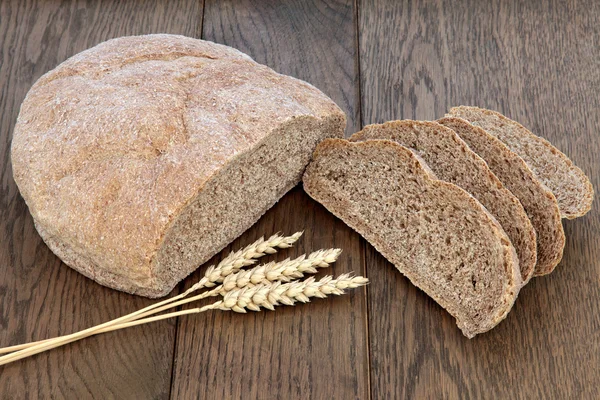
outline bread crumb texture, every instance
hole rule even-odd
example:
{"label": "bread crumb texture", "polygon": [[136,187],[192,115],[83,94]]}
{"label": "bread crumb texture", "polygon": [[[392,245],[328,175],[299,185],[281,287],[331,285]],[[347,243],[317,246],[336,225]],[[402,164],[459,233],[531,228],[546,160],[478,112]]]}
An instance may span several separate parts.
{"label": "bread crumb texture", "polygon": [[23,102],[14,132],[12,154],[14,178],[44,240],[67,264],[105,285],[130,292],[154,297],[166,294],[183,278],[248,228],[289,189],[298,182],[316,144],[326,136],[343,136],[345,116],[332,100],[308,83],[277,73],[237,50],[210,42],[173,35],[147,35],[109,40],[74,56],[40,78],[33,86]]}
{"label": "bread crumb texture", "polygon": [[498,223],[475,198],[454,184],[437,179],[419,156],[407,148],[389,140],[371,140],[355,143],[340,139],[327,139],[318,146],[314,159],[306,170],[303,181],[306,192],[359,233],[416,285],[454,316],[460,329],[469,337],[487,331],[503,320],[511,308],[522,285],[516,252],[509,239]]}
{"label": "bread crumb texture", "polygon": [[469,146],[476,153],[485,160],[491,170],[500,180],[520,201],[536,232],[537,244],[537,261],[534,272],[534,276],[546,275],[553,271],[562,259],[565,239],[558,202],[553,194],[535,175],[522,158],[512,151],[501,141],[481,128],[471,124],[467,121],[456,117],[444,117],[437,122],[454,130]]}
{"label": "bread crumb texture", "polygon": [[467,106],[462,106],[451,108],[449,115],[465,119],[474,125],[482,128],[490,134],[498,138],[512,151],[521,157],[531,169],[539,180],[550,189],[556,198],[563,218],[571,219],[585,215],[591,208],[594,196],[593,187],[589,179],[582,170],[578,167],[564,154],[544,138],[537,136],[520,124],[495,111]]}
{"label": "bread crumb texture", "polygon": [[495,217],[509,237],[517,252],[523,281],[527,282],[532,276],[536,262],[536,236],[535,231],[521,203],[500,181],[488,167],[485,161],[469,148],[467,144],[451,129],[431,121],[402,120],[370,125],[351,137],[349,141],[361,141],[371,139],[386,139],[394,141],[416,152],[427,164],[438,178],[457,185],[472,195]]}

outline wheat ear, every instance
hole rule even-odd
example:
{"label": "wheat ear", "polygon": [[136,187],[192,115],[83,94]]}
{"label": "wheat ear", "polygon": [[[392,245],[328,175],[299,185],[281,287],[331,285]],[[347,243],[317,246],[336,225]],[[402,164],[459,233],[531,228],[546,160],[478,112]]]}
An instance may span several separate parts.
{"label": "wheat ear", "polygon": [[288,237],[283,237],[277,234],[270,237],[266,241],[262,238],[243,249],[231,254],[222,261],[216,266],[212,266],[207,269],[204,277],[181,295],[184,297],[190,293],[205,287],[212,287],[219,283],[223,282],[223,279],[231,274],[236,272],[245,267],[254,264],[257,259],[267,254],[275,254],[277,248],[288,248],[299,239],[303,232],[298,232]]}
{"label": "wheat ear", "polygon": [[[300,237],[304,232],[296,232],[295,234],[285,237],[278,234],[273,235],[266,240],[262,237],[253,243],[238,251],[230,254],[218,264],[208,268],[203,278],[183,293],[156,303],[134,312],[110,321],[95,326],[80,332],[86,332],[90,333],[96,330],[141,318],[144,315],[155,314],[149,312],[175,302],[204,287],[211,287],[220,282],[226,277],[231,274],[237,272],[242,268],[254,264],[255,260],[267,254],[271,254],[276,253],[277,249],[283,249],[291,247]],[[0,354],[9,353],[55,341],[68,338],[76,334],[71,334],[54,338],[37,341],[24,344],[0,348]]]}
{"label": "wheat ear", "polygon": [[174,307],[197,301],[209,297],[221,295],[224,296],[229,292],[235,289],[254,286],[258,284],[266,284],[277,281],[284,282],[288,282],[291,280],[301,278],[308,273],[316,273],[318,268],[324,268],[335,262],[341,253],[342,249],[328,249],[314,252],[307,256],[303,255],[293,260],[287,259],[280,262],[273,262],[255,267],[251,269],[234,273],[229,275],[224,279],[222,284],[198,295],[186,298],[180,300],[149,311],[143,314],[139,315],[136,319],[144,318]]}
{"label": "wheat ear", "polygon": [[316,273],[318,268],[324,268],[335,262],[341,253],[342,249],[328,249],[316,251],[307,256],[303,255],[293,260],[287,259],[281,262],[273,262],[247,270],[237,272],[226,277],[223,281],[221,295],[236,288],[240,288],[248,286],[276,281],[288,282],[295,279],[301,278],[307,273]]}
{"label": "wheat ear", "polygon": [[[246,286],[253,286],[259,283],[267,283],[275,281],[282,281],[286,282],[292,279],[303,277],[305,273],[316,273],[318,268],[323,268],[336,261],[341,253],[341,248],[315,251],[307,257],[303,255],[293,260],[288,259],[277,263],[270,263],[255,267],[246,271],[241,271],[228,275],[224,280],[223,284],[198,295],[178,300],[147,311],[130,320],[101,327],[97,330],[88,330],[82,331],[75,337],[69,338],[68,335],[48,340],[40,343],[48,343],[52,341],[64,341],[64,344],[103,332],[119,329],[123,327],[132,326],[131,321],[139,320],[172,308],[213,296],[224,295],[229,291]],[[21,347],[28,348],[33,346]]]}
{"label": "wheat ear", "polygon": [[141,319],[168,309],[200,300],[205,298],[219,295],[224,296],[230,291],[240,288],[254,286],[258,284],[266,284],[277,281],[284,282],[288,282],[293,279],[298,279],[309,273],[316,273],[318,268],[324,268],[335,262],[341,253],[342,249],[328,249],[314,252],[307,256],[303,255],[293,260],[286,259],[280,262],[273,262],[255,267],[251,269],[234,273],[229,275],[224,279],[222,284],[195,296],[185,298],[138,315],[136,319]]}
{"label": "wheat ear", "polygon": [[[227,293],[222,300],[203,307],[180,311],[148,318],[128,322],[118,326],[108,326],[95,331],[92,335],[142,324],[183,315],[197,313],[217,309],[226,311],[230,310],[240,313],[244,313],[248,310],[259,311],[263,308],[273,310],[276,305],[293,305],[298,302],[306,303],[313,297],[324,298],[330,295],[339,295],[344,294],[344,290],[359,287],[367,284],[369,279],[359,276],[353,276],[349,274],[344,274],[336,279],[328,276],[318,281],[311,277],[303,281],[296,281],[288,283],[275,282],[269,283],[263,283],[250,287],[235,289]],[[82,338],[71,338],[66,341],[57,341],[26,349],[0,357],[0,366],[64,345]]]}
{"label": "wheat ear", "polygon": [[313,297],[324,298],[330,295],[339,295],[344,294],[344,290],[354,288],[368,284],[368,279],[360,276],[353,276],[350,274],[343,274],[334,280],[332,276],[325,277],[318,281],[311,277],[303,281],[296,281],[288,283],[275,282],[237,289],[227,292],[222,301],[213,304],[214,307],[223,310],[230,310],[241,313],[246,313],[246,310],[259,311],[263,308],[274,310],[274,307],[280,305],[293,305],[297,302],[307,303]]}

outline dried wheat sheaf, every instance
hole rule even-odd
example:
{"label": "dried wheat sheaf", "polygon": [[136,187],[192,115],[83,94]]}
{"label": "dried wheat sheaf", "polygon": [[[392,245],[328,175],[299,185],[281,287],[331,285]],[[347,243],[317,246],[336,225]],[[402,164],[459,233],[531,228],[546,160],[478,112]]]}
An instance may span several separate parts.
{"label": "dried wheat sheaf", "polygon": [[[272,262],[245,269],[256,264],[258,259],[264,255],[276,253],[278,249],[290,248],[300,237],[303,232],[298,232],[293,235],[285,237],[277,234],[266,239],[262,238],[242,249],[229,255],[218,264],[208,268],[202,278],[183,293],[113,320],[72,334],[25,344],[0,348],[0,354],[10,353],[0,357],[0,365],[4,365],[90,336],[174,317],[214,310],[232,311],[242,313],[264,309],[274,310],[276,306],[308,302],[313,298],[324,298],[330,295],[343,295],[346,289],[352,289],[368,284],[367,278],[350,274],[343,274],[336,278],[328,276],[318,280],[312,277],[300,281],[306,274],[312,274],[336,261],[341,253],[340,249],[319,250],[307,255],[303,255],[295,259],[288,259],[278,262]],[[222,297],[214,303],[194,308],[162,314],[157,314],[166,310],[210,297]],[[193,292],[201,292],[196,295],[190,296]]]}

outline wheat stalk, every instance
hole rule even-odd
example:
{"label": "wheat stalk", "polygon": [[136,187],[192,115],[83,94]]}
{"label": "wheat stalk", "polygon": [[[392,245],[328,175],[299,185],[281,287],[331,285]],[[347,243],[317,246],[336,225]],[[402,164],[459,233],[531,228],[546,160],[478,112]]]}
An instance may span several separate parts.
{"label": "wheat stalk", "polygon": [[[134,318],[110,325],[105,324],[79,332],[76,340],[91,336],[97,333],[120,329],[120,327],[132,326],[130,322],[154,315],[165,310],[210,297],[220,295],[225,295],[228,291],[246,286],[253,286],[259,283],[266,283],[276,281],[288,281],[292,278],[303,277],[305,273],[316,273],[318,268],[323,268],[336,261],[341,253],[341,248],[315,251],[307,257],[303,255],[293,260],[288,259],[277,263],[273,262],[255,267],[249,270],[232,273],[225,278],[223,284],[201,294],[165,304],[137,314]],[[43,343],[64,340],[66,344],[73,340],[70,334],[56,338],[32,343],[28,346],[24,345],[11,351],[19,350]]]}
{"label": "wheat stalk", "polygon": [[[182,299],[151,310],[137,316],[135,320],[144,318],[172,308],[200,300],[205,298],[219,295],[224,296],[230,291],[240,288],[247,287],[251,287],[261,283],[265,284],[278,281],[285,282],[302,277],[308,273],[316,273],[318,268],[324,268],[335,262],[341,253],[341,249],[328,249],[314,252],[307,256],[303,255],[293,260],[287,259],[281,262],[273,262],[255,267],[245,271],[240,271],[227,276],[221,285],[215,287],[198,295]],[[127,322],[114,325],[119,326],[127,324]]]}
{"label": "wheat stalk", "polygon": [[208,268],[203,278],[181,295],[183,297],[192,292],[200,289],[204,287],[212,287],[219,283],[223,282],[224,278],[232,274],[237,272],[244,267],[254,264],[258,258],[268,254],[275,254],[278,247],[282,249],[291,247],[293,243],[297,241],[304,232],[298,232],[288,237],[283,237],[276,234],[272,236],[266,241],[262,238],[238,252],[231,254],[222,261],[216,266],[212,266]]}
{"label": "wheat stalk", "polygon": [[247,270],[237,272],[226,277],[223,281],[221,295],[236,288],[251,286],[261,283],[266,283],[276,281],[288,282],[294,279],[302,278],[307,273],[316,273],[318,268],[324,268],[335,262],[341,253],[341,249],[329,249],[315,251],[308,256],[303,255],[293,260],[287,259],[281,262],[273,262]]}
{"label": "wheat stalk", "polygon": [[[226,293],[223,299],[207,306],[185,310],[124,323],[117,326],[107,326],[90,333],[92,335],[169,318],[216,309],[225,311],[229,310],[244,314],[247,310],[260,311],[263,307],[272,311],[276,305],[293,305],[298,302],[307,303],[312,297],[324,298],[330,295],[342,295],[345,290],[368,284],[368,279],[360,276],[353,276],[349,274],[344,274],[336,279],[328,276],[318,281],[311,277],[303,281],[296,281],[288,283],[274,282],[262,283],[249,287],[234,289]],[[4,365],[69,343],[91,335],[78,337],[74,334],[72,338],[42,344],[0,357],[0,365]]]}
{"label": "wheat stalk", "polygon": [[[266,240],[262,237],[253,243],[238,251],[230,254],[217,265],[209,267],[205,273],[204,277],[185,292],[121,317],[70,335],[65,335],[55,338],[42,340],[19,345],[11,346],[0,349],[0,354],[6,353],[10,353],[24,349],[42,345],[51,342],[63,339],[67,339],[72,336],[84,332],[91,334],[97,330],[131,321],[156,313],[156,309],[163,310],[167,308],[171,308],[177,301],[186,297],[191,293],[205,287],[211,287],[223,281],[224,278],[241,270],[243,267],[251,265],[259,258],[267,254],[271,254],[276,253],[277,249],[283,249],[291,247],[300,237],[303,232],[296,232],[295,234],[285,237],[278,234],[273,235]],[[209,296],[196,297],[194,301]]]}

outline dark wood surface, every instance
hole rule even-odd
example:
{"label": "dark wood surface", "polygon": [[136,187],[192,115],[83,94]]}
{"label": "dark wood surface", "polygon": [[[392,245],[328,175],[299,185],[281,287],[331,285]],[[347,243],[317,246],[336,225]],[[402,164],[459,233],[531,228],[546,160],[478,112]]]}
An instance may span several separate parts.
{"label": "dark wood surface", "polygon": [[[199,35],[202,7],[197,1],[181,2],[181,7],[171,7],[169,1],[137,2],[106,1],[102,2],[79,2],[0,0],[0,160],[1,164],[0,227],[0,340],[2,346],[57,336],[95,325],[151,304],[151,300],[125,294],[98,285],[62,264],[45,245],[35,230],[31,216],[13,181],[9,155],[10,140],[20,105],[30,86],[43,74],[74,54],[112,37],[165,31],[193,36]],[[168,398],[170,393],[176,320],[99,336],[0,368],[0,397],[8,399],[35,398]]]}
{"label": "dark wood surface", "polygon": [[[42,242],[13,180],[9,152],[12,130],[23,98],[35,80],[69,56],[112,37],[155,32],[177,33],[232,45],[278,71],[309,81],[327,93],[348,113],[348,135],[366,124],[401,118],[428,119],[439,118],[451,105],[472,104],[499,110],[552,141],[590,176],[595,187],[600,187],[600,8],[596,1],[428,1],[208,1],[84,1],[0,0],[0,347],[60,335],[100,323],[147,305],[152,301],[103,288],[63,265]],[[344,297],[314,302],[308,305],[245,315],[214,312],[146,325],[88,339],[0,368],[0,398],[175,398],[389,399],[398,398],[600,398],[600,218],[597,203],[586,217],[564,222],[567,239],[564,259],[552,275],[535,279],[523,289],[510,316],[493,331],[469,340],[463,337],[451,317],[411,284],[360,237],[296,187],[252,228],[211,261],[268,233],[306,230],[298,245],[280,254],[291,257],[320,248],[338,246],[345,251],[332,269],[335,274],[350,271],[368,275],[373,284]],[[195,283],[205,266],[181,284],[180,289]]]}
{"label": "dark wood surface", "polygon": [[[209,399],[250,398],[270,397],[275,399],[304,398],[314,395],[324,399],[362,399],[368,397],[368,346],[365,290],[360,290],[338,299],[316,302],[306,306],[280,309],[275,312],[256,313],[240,317],[231,313],[212,313],[181,319],[178,328],[172,390],[173,398],[184,399],[196,397]],[[280,72],[309,81],[324,91],[348,111],[348,126],[350,132],[358,128],[358,89],[354,9],[351,1],[342,1],[328,5],[317,2],[292,2],[276,6],[276,2],[237,1],[234,7],[226,2],[206,1],[203,38],[236,47]],[[364,275],[364,245],[359,236],[308,197],[298,186],[289,193],[239,240],[229,247],[236,249],[254,238],[281,230],[289,233],[305,230],[304,236],[298,245],[281,255],[293,257],[321,248],[338,247],[345,250],[331,270],[336,274],[353,271]],[[185,282],[189,285],[200,279],[201,269]]]}
{"label": "dark wood surface", "polygon": [[[363,1],[359,10],[362,109],[363,123],[368,124],[393,119],[436,119],[453,105],[477,105],[497,110],[519,121],[563,150],[590,176],[595,187],[600,187],[599,46],[600,7],[597,2],[521,1],[472,1],[403,2]],[[592,211],[583,218],[564,222],[567,242],[562,262],[550,276],[534,279],[521,292],[512,312],[497,328],[472,340],[462,338],[449,314],[389,267],[388,263],[369,246],[367,253],[367,270],[372,283],[368,297],[370,334],[371,384],[373,398],[459,397],[464,398],[544,398],[553,399],[600,398],[600,223],[597,201]]]}

